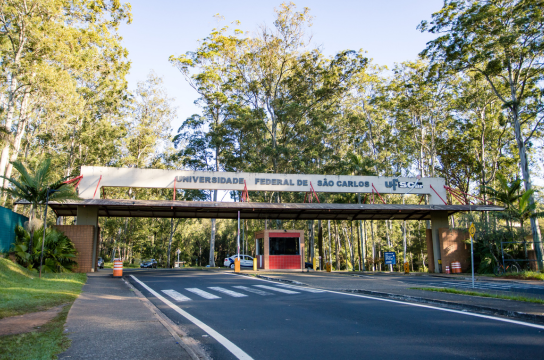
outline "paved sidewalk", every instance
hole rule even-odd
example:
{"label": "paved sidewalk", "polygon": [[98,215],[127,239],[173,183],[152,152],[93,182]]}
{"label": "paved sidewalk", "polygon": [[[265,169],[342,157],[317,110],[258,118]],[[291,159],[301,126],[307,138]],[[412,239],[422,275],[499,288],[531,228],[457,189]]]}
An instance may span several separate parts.
{"label": "paved sidewalk", "polygon": [[[481,312],[514,317],[525,320],[544,323],[544,305],[540,304],[518,301],[443,293],[411,289],[426,287],[455,287],[453,286],[439,285],[448,279],[432,277],[408,276],[396,274],[391,274],[386,276],[375,274],[361,275],[356,273],[324,272],[303,272],[295,273],[291,272],[259,271],[258,276],[297,282],[313,287],[337,291],[345,291],[377,296],[382,296],[401,300],[428,303],[434,302],[441,306],[465,309],[471,311]],[[526,293],[511,291],[501,291],[489,289],[475,289],[485,293],[508,295],[518,295],[535,298],[544,298],[541,293]],[[516,284],[524,284],[544,289],[544,282],[522,281],[515,281]],[[246,274],[255,274],[251,271],[242,271]],[[470,287],[460,290],[472,290]],[[514,281],[508,281],[513,285]]]}
{"label": "paved sidewalk", "polygon": [[145,305],[121,279],[113,278],[110,271],[105,271],[88,274],[88,279],[79,298],[75,301],[68,315],[65,327],[69,337],[72,341],[71,346],[67,351],[59,355],[59,359],[103,359],[107,358],[118,359],[192,359],[189,355],[159,320],[152,310]]}

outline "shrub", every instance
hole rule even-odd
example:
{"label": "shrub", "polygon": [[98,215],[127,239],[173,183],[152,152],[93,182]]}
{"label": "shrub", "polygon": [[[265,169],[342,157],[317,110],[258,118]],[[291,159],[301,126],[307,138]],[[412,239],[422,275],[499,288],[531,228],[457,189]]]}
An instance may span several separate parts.
{"label": "shrub", "polygon": [[[61,272],[72,271],[77,265],[75,259],[77,252],[71,240],[61,232],[52,228],[46,229],[43,259],[43,265],[42,272]],[[9,253],[14,255],[18,263],[26,267],[31,270],[35,270],[39,269],[41,252],[43,237],[43,228],[36,230],[33,235],[33,239],[32,243],[35,245],[29,254],[28,250],[30,235],[23,227],[17,226],[15,230],[16,238]]]}

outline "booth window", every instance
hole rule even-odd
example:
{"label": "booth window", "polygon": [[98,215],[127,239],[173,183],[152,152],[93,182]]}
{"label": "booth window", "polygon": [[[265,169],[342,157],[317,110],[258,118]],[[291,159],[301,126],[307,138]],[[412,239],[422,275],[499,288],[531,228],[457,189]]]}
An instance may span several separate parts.
{"label": "booth window", "polygon": [[264,240],[265,239],[262,238],[258,239],[258,255],[264,255]]}
{"label": "booth window", "polygon": [[270,251],[270,255],[299,255],[299,238],[291,237],[269,237]]}

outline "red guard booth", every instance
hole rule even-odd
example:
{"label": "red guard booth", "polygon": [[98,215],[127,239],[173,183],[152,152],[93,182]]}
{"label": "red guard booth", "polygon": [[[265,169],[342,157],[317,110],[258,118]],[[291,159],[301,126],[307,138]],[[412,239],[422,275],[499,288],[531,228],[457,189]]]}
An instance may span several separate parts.
{"label": "red guard booth", "polygon": [[258,269],[269,270],[281,269],[304,270],[304,230],[263,230],[255,234],[257,265]]}

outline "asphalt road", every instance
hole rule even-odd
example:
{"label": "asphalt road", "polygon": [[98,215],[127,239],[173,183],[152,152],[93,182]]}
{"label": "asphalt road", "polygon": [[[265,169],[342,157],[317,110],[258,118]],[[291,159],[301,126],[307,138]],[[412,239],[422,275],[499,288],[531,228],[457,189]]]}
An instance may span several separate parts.
{"label": "asphalt road", "polygon": [[200,341],[214,359],[358,359],[362,358],[383,359],[397,358],[408,359],[434,358],[443,359],[467,358],[471,359],[506,358],[510,359],[541,358],[544,351],[544,326],[519,323],[509,320],[363,296],[304,288],[295,288],[248,277],[225,273],[201,271],[162,271],[144,270],[131,272],[127,278],[174,322],[183,325],[188,331],[188,335]]}

